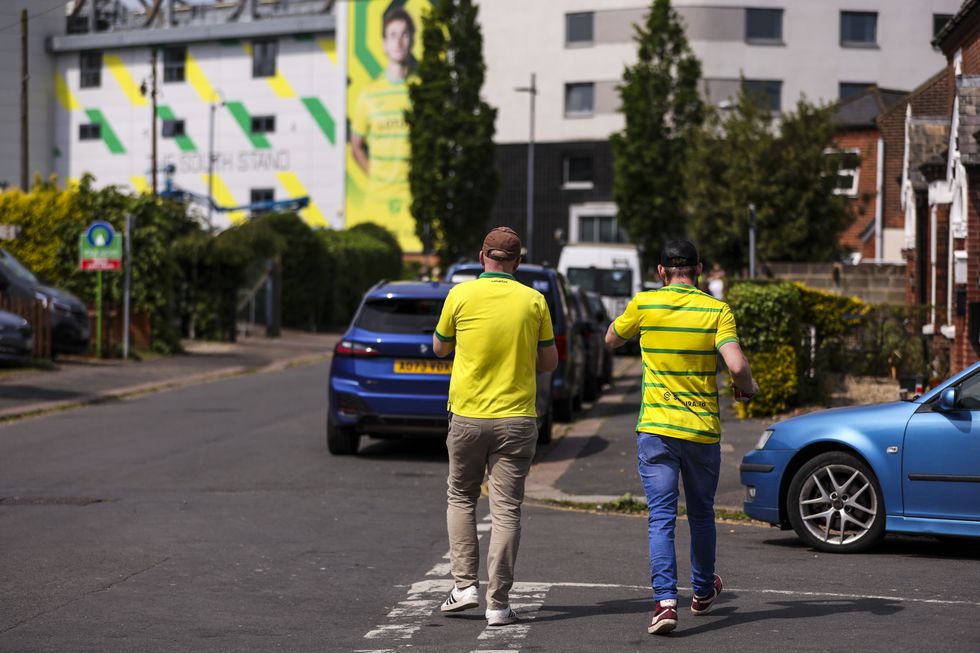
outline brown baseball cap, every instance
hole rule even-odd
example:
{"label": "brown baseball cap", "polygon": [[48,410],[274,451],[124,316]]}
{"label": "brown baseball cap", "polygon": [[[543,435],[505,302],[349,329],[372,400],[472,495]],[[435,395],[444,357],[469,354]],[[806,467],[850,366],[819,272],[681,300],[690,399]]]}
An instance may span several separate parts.
{"label": "brown baseball cap", "polygon": [[501,226],[493,229],[486,235],[483,245],[483,251],[484,255],[492,259],[500,261],[508,261],[516,259],[521,255],[522,245],[520,238],[514,230],[508,227]]}

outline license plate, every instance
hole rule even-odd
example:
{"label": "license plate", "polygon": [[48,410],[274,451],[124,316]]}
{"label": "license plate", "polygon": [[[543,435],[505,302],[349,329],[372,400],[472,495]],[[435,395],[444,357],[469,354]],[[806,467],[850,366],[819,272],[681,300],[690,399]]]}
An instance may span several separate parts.
{"label": "license plate", "polygon": [[446,375],[451,374],[452,368],[452,360],[422,359],[396,359],[394,363],[394,372],[405,374],[437,374]]}

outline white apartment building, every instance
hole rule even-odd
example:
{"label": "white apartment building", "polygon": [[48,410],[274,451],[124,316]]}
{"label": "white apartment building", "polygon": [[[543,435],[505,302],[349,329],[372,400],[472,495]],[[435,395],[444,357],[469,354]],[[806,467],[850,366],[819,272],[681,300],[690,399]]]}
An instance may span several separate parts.
{"label": "white apartment building", "polygon": [[[31,134],[39,132],[30,167],[43,173],[55,172],[63,183],[75,183],[85,172],[94,175],[99,186],[112,184],[142,192],[152,186],[154,131],[156,139],[156,190],[164,191],[168,176],[176,188],[194,194],[203,214],[210,196],[218,207],[209,217],[218,229],[245,218],[248,210],[224,210],[265,201],[309,197],[309,205],[300,213],[311,226],[343,227],[345,115],[345,58],[337,40],[337,18],[324,0],[241,0],[193,5],[169,0],[143,6],[133,3],[22,2],[38,23],[30,35],[38,72],[31,81],[39,97],[31,111]],[[19,185],[18,161],[5,134],[2,179]],[[156,127],[153,118],[152,51],[156,52]],[[20,52],[6,52],[5,70],[17,64]],[[8,74],[3,95],[18,97]]]}
{"label": "white apartment building", "polygon": [[[487,69],[486,97],[497,109],[498,160],[502,182],[494,221],[524,227],[529,106],[528,93],[514,90],[528,85],[532,72],[536,76],[534,248],[537,261],[557,262],[561,241],[614,240],[623,237],[615,225],[609,135],[623,127],[617,90],[624,68],[636,60],[633,24],[642,21],[650,3],[636,0],[482,0],[479,4]],[[674,0],[672,4],[684,23],[691,48],[701,61],[707,99],[717,105],[737,93],[740,78],[769,97],[773,111],[791,110],[801,95],[812,101],[833,102],[873,83],[888,89],[910,90],[945,66],[943,55],[930,44],[934,33],[960,8],[961,0],[752,0]]]}

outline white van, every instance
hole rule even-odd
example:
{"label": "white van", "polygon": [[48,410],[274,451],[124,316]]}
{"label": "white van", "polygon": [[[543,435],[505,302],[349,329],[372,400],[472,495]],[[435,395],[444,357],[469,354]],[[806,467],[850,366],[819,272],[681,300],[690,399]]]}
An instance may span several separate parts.
{"label": "white van", "polygon": [[597,243],[576,243],[563,246],[557,268],[568,279],[569,283],[598,293],[601,297],[609,315],[614,319],[622,313],[630,299],[643,289],[639,250],[635,245],[629,244]]}

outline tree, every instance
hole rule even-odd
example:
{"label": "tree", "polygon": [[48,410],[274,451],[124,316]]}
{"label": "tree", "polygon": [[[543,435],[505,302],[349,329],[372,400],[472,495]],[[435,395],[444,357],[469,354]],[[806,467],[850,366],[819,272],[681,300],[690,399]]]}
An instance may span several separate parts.
{"label": "tree", "polygon": [[440,0],[423,18],[422,42],[424,50],[418,69],[418,78],[409,85],[412,107],[405,115],[410,128],[411,162],[409,179],[412,196],[411,210],[416,222],[416,230],[427,252],[435,252],[444,266],[480,249],[499,182],[494,162],[494,122],[497,111],[479,98],[486,71],[482,51],[483,38],[476,19],[478,11],[471,0]]}
{"label": "tree", "polygon": [[701,74],[701,64],[692,53],[677,15],[667,0],[653,0],[644,25],[636,25],[634,39],[638,46],[638,62],[624,69],[622,84],[619,89],[625,124],[624,130],[612,136],[614,171],[613,195],[618,207],[618,221],[636,244],[644,247],[648,257],[658,250],[665,237],[681,237],[687,234],[684,208],[685,189],[683,172],[690,141],[703,121],[704,109],[698,87]]}
{"label": "tree", "polygon": [[762,261],[832,261],[840,255],[839,236],[854,219],[852,201],[833,193],[836,171],[834,158],[825,155],[826,148],[831,145],[834,131],[830,110],[810,104],[803,97],[792,112],[782,114],[777,128],[764,98],[750,95],[743,90],[732,108],[722,113],[712,110],[704,127],[693,141],[686,173],[688,196],[689,230],[705,259],[719,262],[728,269],[743,269],[748,263],[748,238],[749,204],[755,204],[757,217],[757,258]]}

